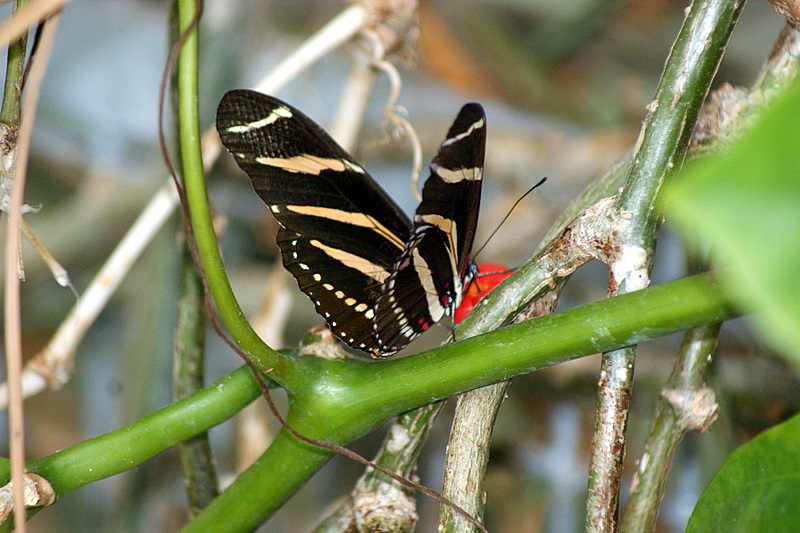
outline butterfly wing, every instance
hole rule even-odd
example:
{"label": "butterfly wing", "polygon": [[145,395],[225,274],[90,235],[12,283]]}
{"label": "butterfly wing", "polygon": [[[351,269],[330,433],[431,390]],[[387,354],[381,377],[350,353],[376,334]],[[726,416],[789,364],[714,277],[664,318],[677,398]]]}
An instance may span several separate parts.
{"label": "butterfly wing", "polygon": [[485,149],[486,123],[484,111],[480,104],[470,103],[461,109],[431,165],[431,173],[423,189],[422,200],[416,212],[409,239],[393,267],[376,306],[373,324],[376,342],[380,348],[380,355],[390,355],[401,349],[445,315],[451,315],[460,302],[478,219]]}
{"label": "butterfly wing", "polygon": [[366,171],[323,130],[304,114],[281,100],[249,90],[234,90],[224,95],[218,107],[217,129],[223,143],[249,177],[256,191],[280,224],[277,240],[284,264],[327,322],[332,332],[353,348],[369,351],[377,350],[372,329],[375,305],[393,266],[405,248],[412,227],[408,218]]}

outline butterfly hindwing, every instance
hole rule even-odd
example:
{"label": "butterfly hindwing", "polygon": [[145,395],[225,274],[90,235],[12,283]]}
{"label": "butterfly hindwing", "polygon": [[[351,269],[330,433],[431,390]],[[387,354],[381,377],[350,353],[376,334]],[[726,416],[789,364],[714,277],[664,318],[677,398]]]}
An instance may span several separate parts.
{"label": "butterfly hindwing", "polygon": [[380,283],[348,268],[336,267],[332,268],[330,255],[309,243],[310,239],[280,227],[277,237],[277,241],[282,251],[282,260],[286,268],[296,279],[299,287],[313,302],[318,313],[324,318],[333,332],[347,344],[355,349],[370,350],[378,348],[373,341],[371,322],[374,315],[373,302],[380,292]]}
{"label": "butterfly hindwing", "polygon": [[251,180],[254,188],[280,224],[277,240],[285,267],[291,272],[336,336],[352,347],[379,357],[394,354],[456,307],[460,299],[478,216],[485,137],[485,120],[482,107],[471,103],[462,108],[431,166],[431,175],[423,189],[423,198],[412,222],[359,164],[323,130],[301,112],[278,99],[252,91],[238,90],[227,93],[218,106],[217,127],[221,140]]}

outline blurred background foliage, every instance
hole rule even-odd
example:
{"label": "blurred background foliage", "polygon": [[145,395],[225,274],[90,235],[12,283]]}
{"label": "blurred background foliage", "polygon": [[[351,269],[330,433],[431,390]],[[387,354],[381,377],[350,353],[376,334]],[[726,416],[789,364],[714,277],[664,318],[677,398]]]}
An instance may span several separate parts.
{"label": "blurred background foliage", "polygon": [[[521,193],[545,175],[549,182],[520,205],[478,259],[520,265],[563,207],[633,144],[687,4],[673,1],[547,0],[428,0],[419,7],[420,35],[403,71],[401,102],[421,137],[427,162],[463,101],[483,102],[489,121],[485,192],[477,245],[482,243]],[[152,0],[75,0],[65,8],[40,105],[26,203],[42,205],[41,211],[26,218],[48,248],[68,269],[80,292],[166,175],[157,143],[157,87],[166,56],[168,4]],[[72,381],[60,391],[47,392],[26,402],[28,457],[39,457],[129,423],[171,401],[172,343],[180,256],[174,219],[140,260],[80,347]],[[582,528],[587,465],[599,362],[594,356],[515,379],[496,426],[488,482],[487,525],[492,532],[575,531]],[[690,434],[680,446],[657,531],[682,531],[699,493],[730,450],[798,410],[800,388],[794,373],[755,340],[741,320],[724,325],[713,382],[722,408],[720,418],[706,434]],[[206,0],[201,39],[201,114],[211,126],[217,101],[227,89],[250,86],[344,6],[339,0]],[[274,240],[274,222],[230,158],[223,157],[209,177],[211,201],[226,223],[222,246],[228,272],[245,310],[255,315],[267,295],[283,294],[291,302],[282,339],[291,345],[321,320],[280,267]],[[186,507],[176,454],[171,450],[129,472],[76,491],[32,520],[31,531],[172,531],[184,523]],[[379,79],[355,155],[407,211],[414,209],[409,187],[410,151],[405,143],[388,140],[380,115],[389,84]],[[715,82],[750,85],[784,22],[766,2],[747,4]],[[74,295],[57,285],[31,249],[26,249],[27,280],[23,287],[25,351],[32,355],[46,342],[74,301]],[[310,531],[331,501],[348,492],[362,467],[336,457],[262,529],[274,532]],[[662,384],[671,367],[679,336],[641,346],[629,428],[628,471],[631,475]],[[324,125],[330,122],[346,77],[352,49],[344,46],[277,94]],[[276,431],[277,423],[262,412],[256,426],[230,422],[211,431],[222,482],[258,454],[249,444]],[[589,264],[574,274],[562,296],[561,308],[605,297],[607,275],[603,265]],[[682,244],[667,226],[662,230],[653,278],[656,283],[684,275]],[[446,409],[420,459],[421,482],[437,489],[448,429]],[[207,380],[212,381],[240,365],[240,359],[209,334]],[[439,505],[420,497],[421,531],[433,531]],[[369,457],[383,436],[376,431],[352,446]],[[437,341],[433,332],[412,346],[416,352]]]}

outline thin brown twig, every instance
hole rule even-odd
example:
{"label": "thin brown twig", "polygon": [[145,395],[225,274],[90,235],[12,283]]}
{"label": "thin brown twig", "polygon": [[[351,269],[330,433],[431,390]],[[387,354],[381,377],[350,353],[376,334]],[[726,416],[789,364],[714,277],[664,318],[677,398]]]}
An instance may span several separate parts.
{"label": "thin brown twig", "polygon": [[17,159],[9,209],[6,247],[5,278],[6,287],[5,302],[5,344],[10,398],[9,421],[9,430],[12,488],[15,513],[14,519],[16,529],[22,533],[26,532],[23,487],[24,461],[24,419],[21,386],[22,358],[20,299],[20,281],[18,270],[20,258],[21,216],[31,138],[41,84],[45,73],[60,14],[55,14],[48,21],[45,27],[37,60],[31,69],[26,98],[22,107],[20,131],[18,139]]}

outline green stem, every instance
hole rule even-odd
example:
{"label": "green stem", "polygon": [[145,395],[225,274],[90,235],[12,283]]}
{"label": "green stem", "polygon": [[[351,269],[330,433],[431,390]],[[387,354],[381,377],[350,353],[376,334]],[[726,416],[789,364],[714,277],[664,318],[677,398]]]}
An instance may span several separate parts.
{"label": "green stem", "polygon": [[[27,462],[25,471],[39,474],[51,483],[59,499],[71,491],[93,482],[127,471],[171,447],[228,420],[260,395],[261,390],[247,367],[242,367],[217,382],[185,399],[157,411],[127,426],[36,460]],[[7,483],[10,476],[8,459],[0,459],[0,482]],[[14,521],[8,520],[0,525],[0,533],[10,531]],[[41,508],[28,509],[28,517],[35,515]]]}
{"label": "green stem", "polygon": [[[259,395],[260,389],[247,368],[242,367],[219,381],[187,398],[159,410],[125,427],[83,442],[50,455],[27,463],[27,470],[42,475],[52,484],[59,498],[71,491],[87,484],[128,470],[172,446],[221,423],[237,413]],[[0,463],[0,476],[4,481],[8,479],[7,460]]]}
{"label": "green stem", "polygon": [[[5,81],[2,107],[0,111],[0,123],[18,128],[20,116],[22,85],[27,49],[27,33],[10,45],[8,50]],[[14,0],[13,13],[26,4],[28,0]]]}
{"label": "green stem", "polygon": [[[716,0],[694,0],[668,59],[653,103],[644,123],[639,143],[624,186],[608,216],[618,222],[621,229],[617,235],[608,235],[610,278],[609,293],[614,296],[647,287],[655,249],[656,233],[662,215],[654,208],[657,193],[666,177],[680,168],[684,159],[700,108],[707,94],[729,38],[743,6],[744,1]],[[617,531],[621,473],[632,383],[634,371],[635,347],[631,346],[603,354],[601,366],[587,497],[586,531]]]}
{"label": "green stem", "polygon": [[260,339],[246,319],[236,299],[225,273],[225,268],[219,253],[206,191],[200,144],[201,136],[198,115],[198,44],[197,25],[199,14],[197,10],[198,4],[197,0],[178,0],[178,19],[181,36],[190,27],[180,51],[178,62],[178,105],[180,144],[183,177],[196,246],[211,293],[226,327],[237,344],[260,369],[267,371],[280,365],[284,358],[270,348]]}
{"label": "green stem", "polygon": [[300,442],[283,428],[265,453],[250,467],[237,477],[236,481],[227,489],[207,508],[182,530],[183,533],[204,533],[210,531],[217,533],[254,531],[291,496],[330,458],[331,454],[325,450]]}
{"label": "green stem", "polygon": [[[184,249],[181,273],[180,295],[178,304],[175,337],[175,399],[179,400],[187,397],[203,388],[204,372],[205,319],[202,283],[188,251]],[[195,515],[218,495],[218,485],[208,435],[205,431],[195,436],[179,445],[180,460],[189,503],[190,515]]]}
{"label": "green stem", "polygon": [[693,2],[667,61],[652,107],[645,119],[640,142],[625,184],[616,205],[619,210],[633,214],[626,236],[627,244],[647,247],[653,239],[660,215],[653,208],[655,198],[666,176],[676,171],[681,167],[700,108],[708,92],[729,38],[744,4],[743,0],[698,0]]}
{"label": "green stem", "polygon": [[[354,378],[364,378],[355,387],[359,399],[396,401],[401,412],[427,401],[441,399],[460,392],[499,381],[546,366],[586,355],[633,344],[646,339],[716,321],[713,317],[729,318],[732,312],[711,275],[699,275],[549,315],[416,355],[380,363],[380,369],[359,368]],[[408,375],[414,375],[413,386],[401,386]]]}
{"label": "green stem", "polygon": [[[205,364],[205,334],[206,318],[202,280],[191,258],[189,237],[184,233],[184,242],[181,269],[180,291],[175,332],[174,369],[174,400],[181,400],[203,388]],[[178,449],[189,508],[189,516],[195,516],[219,495],[218,481],[207,431],[203,432],[179,444]],[[196,40],[186,43],[187,48],[183,57],[184,77],[189,78],[197,74],[196,68],[197,48]],[[189,119],[176,132],[179,144],[196,158],[189,145],[197,141],[196,133]],[[169,42],[175,47],[181,37],[178,17],[178,3],[173,0],[171,4],[169,24]],[[178,71],[173,71],[170,85],[174,124],[180,125],[181,121],[177,112],[181,101],[178,89],[180,85]],[[184,144],[181,134],[185,132],[191,135]],[[179,155],[182,167],[184,159],[182,151]]]}
{"label": "green stem", "polygon": [[[600,351],[633,344],[672,332],[726,319],[735,315],[710,275],[700,275],[546,316],[430,351],[403,358],[371,363],[352,360],[321,360],[312,357],[300,358],[307,373],[308,389],[294,394],[288,422],[304,435],[344,445],[369,431],[389,417],[427,403],[550,365]],[[211,524],[216,524],[216,531],[251,531],[284,503],[328,458],[328,453],[283,433],[272,447],[188,526],[185,531],[202,531]],[[231,509],[240,509],[247,517],[232,516]]]}

